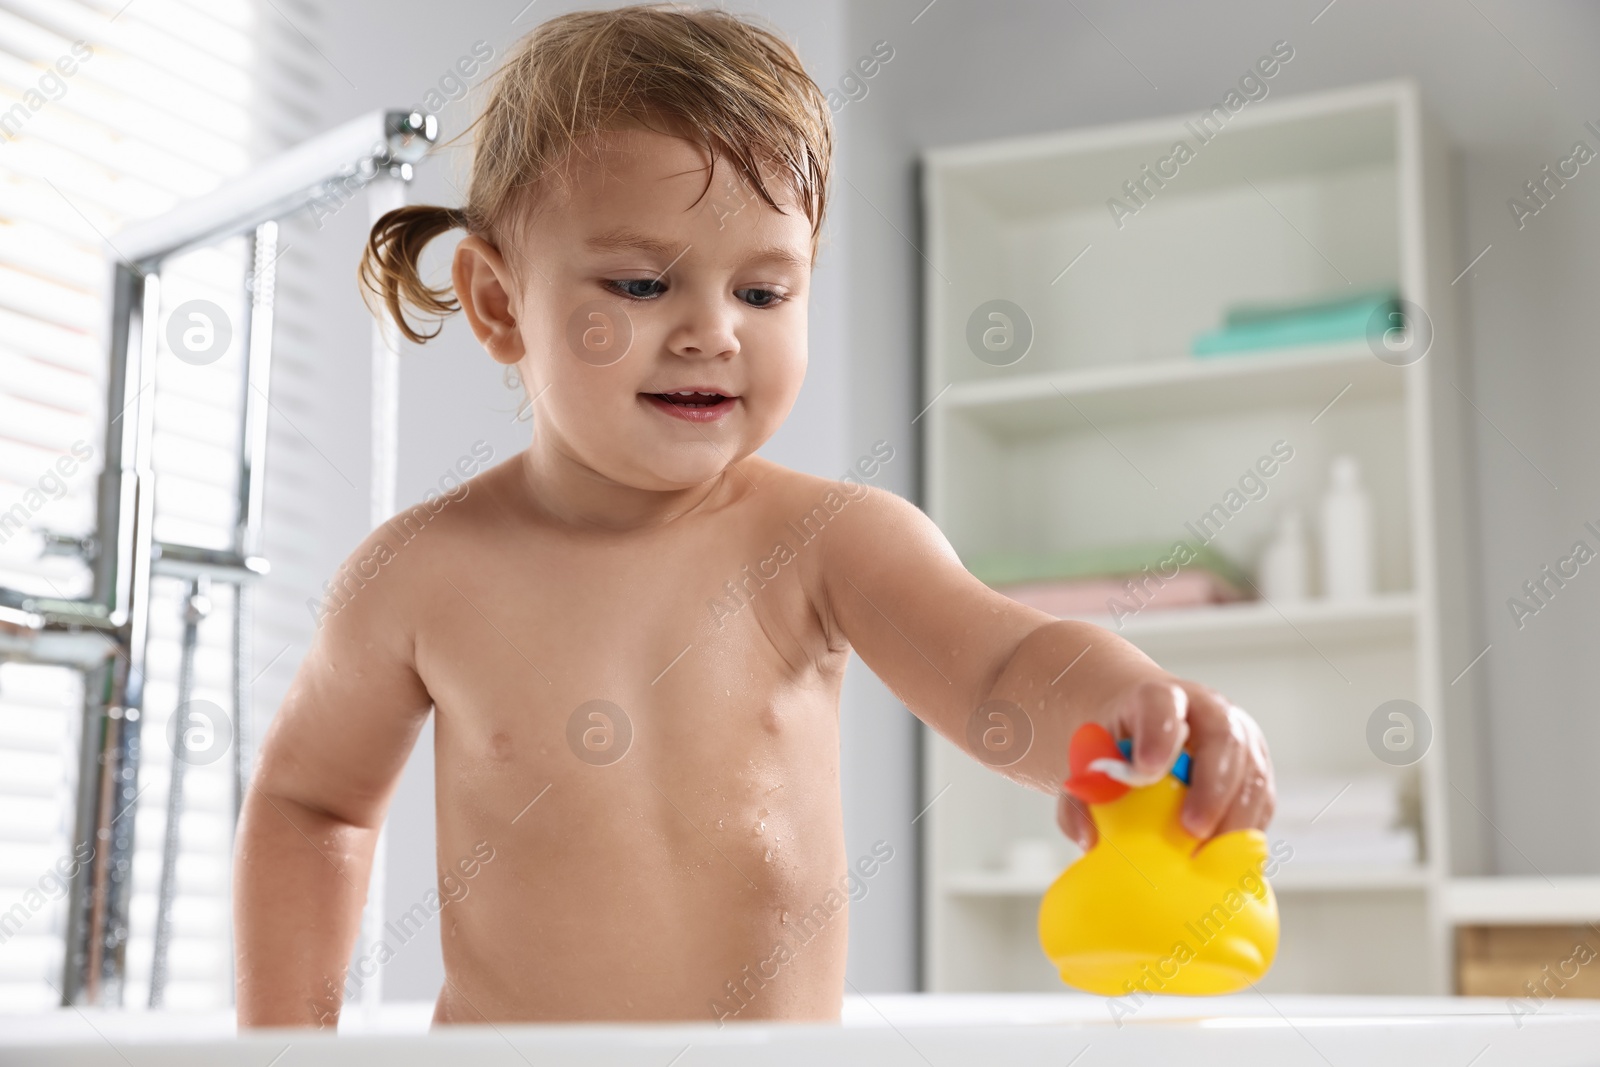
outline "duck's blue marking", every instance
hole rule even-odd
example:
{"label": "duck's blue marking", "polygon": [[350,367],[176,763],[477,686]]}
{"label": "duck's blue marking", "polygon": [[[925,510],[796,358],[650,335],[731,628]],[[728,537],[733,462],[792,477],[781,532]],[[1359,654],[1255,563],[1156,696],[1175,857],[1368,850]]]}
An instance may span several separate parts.
{"label": "duck's blue marking", "polygon": [[[1190,785],[1190,754],[1186,751],[1181,751],[1174,765],[1169,772],[1186,785]],[[1132,739],[1122,739],[1117,741],[1117,745],[1124,758],[1131,762],[1132,756]]]}

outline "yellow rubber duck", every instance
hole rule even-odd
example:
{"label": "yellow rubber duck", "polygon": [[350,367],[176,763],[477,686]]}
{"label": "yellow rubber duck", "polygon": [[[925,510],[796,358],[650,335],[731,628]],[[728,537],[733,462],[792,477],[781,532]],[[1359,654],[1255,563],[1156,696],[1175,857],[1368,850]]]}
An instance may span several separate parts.
{"label": "yellow rubber duck", "polygon": [[1221,834],[1202,845],[1180,825],[1179,813],[1188,789],[1188,754],[1181,754],[1173,770],[1156,783],[1135,787],[1127,784],[1129,741],[1116,742],[1103,726],[1088,723],[1074,734],[1068,755],[1073,774],[1063,786],[1089,805],[1100,838],[1093,847],[1059,876],[1041,900],[1038,924],[1041,946],[1068,985],[1112,998],[1140,993],[1208,995],[1232,993],[1262,978],[1275,956],[1280,933],[1276,897],[1262,872],[1270,863],[1266,836],[1254,829]]}

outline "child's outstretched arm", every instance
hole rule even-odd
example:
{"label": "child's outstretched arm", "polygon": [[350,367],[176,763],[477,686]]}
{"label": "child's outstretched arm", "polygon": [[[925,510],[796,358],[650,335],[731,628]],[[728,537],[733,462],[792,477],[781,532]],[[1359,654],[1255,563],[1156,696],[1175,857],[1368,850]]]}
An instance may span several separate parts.
{"label": "child's outstretched arm", "polygon": [[[1273,809],[1272,769],[1265,742],[1255,721],[1220,694],[1198,683],[1172,676],[1132,644],[1100,626],[1054,618],[989,588],[968,572],[935,524],[912,504],[886,491],[866,487],[831,522],[822,540],[821,579],[828,619],[911,711],[954,744],[1023,785],[1058,796],[1058,815],[1063,831],[1087,847],[1095,838],[1088,814],[1059,787],[1068,774],[1068,742],[1079,725],[1092,720],[1133,739],[1134,772],[1153,778],[1164,772],[1187,743],[1193,759],[1191,785],[1182,820],[1199,838],[1246,827],[1265,828]],[[976,750],[985,729],[1032,731],[1022,757]],[[1011,714],[1017,706],[1026,718],[1014,724],[988,713]]]}
{"label": "child's outstretched arm", "polygon": [[380,826],[403,767],[431,707],[431,700],[412,664],[412,636],[400,620],[410,616],[399,609],[405,576],[387,557],[386,527],[380,527],[350,556],[336,578],[311,647],[261,744],[253,778],[243,801],[234,857],[234,915],[238,1026],[327,1026],[336,1024]]}

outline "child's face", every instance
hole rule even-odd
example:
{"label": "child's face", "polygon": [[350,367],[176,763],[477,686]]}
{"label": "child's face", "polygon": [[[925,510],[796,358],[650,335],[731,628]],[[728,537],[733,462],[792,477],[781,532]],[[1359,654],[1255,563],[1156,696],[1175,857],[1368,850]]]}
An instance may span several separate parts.
{"label": "child's face", "polygon": [[[630,130],[604,134],[593,158],[574,162],[571,181],[534,215],[514,249],[501,242],[499,264],[467,272],[470,291],[462,300],[477,334],[499,361],[517,364],[534,405],[535,448],[550,447],[613,481],[637,488],[663,490],[702,484],[764,443],[777,430],[798,395],[807,361],[807,307],[812,243],[810,221],[772,181],[768,188],[785,211],[774,211],[719,158],[706,187],[705,155],[689,142],[650,131]],[[721,395],[671,399],[663,395],[688,390]],[[457,292],[463,288],[458,253]],[[495,323],[496,302],[506,322]]]}

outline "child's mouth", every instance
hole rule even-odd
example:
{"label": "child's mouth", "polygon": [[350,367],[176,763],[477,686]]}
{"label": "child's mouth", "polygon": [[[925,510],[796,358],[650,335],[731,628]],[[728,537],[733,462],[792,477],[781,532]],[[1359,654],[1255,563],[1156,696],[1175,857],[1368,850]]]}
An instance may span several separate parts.
{"label": "child's mouth", "polygon": [[654,406],[668,415],[692,422],[710,422],[721,418],[730,410],[738,398],[714,392],[688,390],[669,393],[649,393],[641,394]]}

